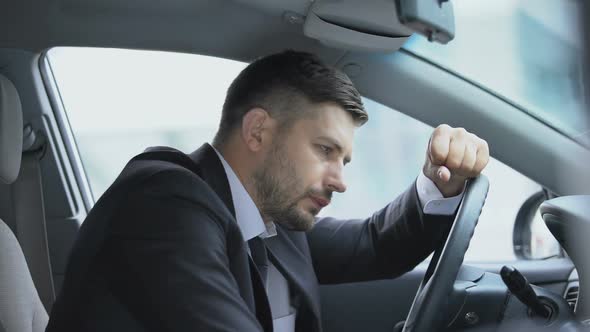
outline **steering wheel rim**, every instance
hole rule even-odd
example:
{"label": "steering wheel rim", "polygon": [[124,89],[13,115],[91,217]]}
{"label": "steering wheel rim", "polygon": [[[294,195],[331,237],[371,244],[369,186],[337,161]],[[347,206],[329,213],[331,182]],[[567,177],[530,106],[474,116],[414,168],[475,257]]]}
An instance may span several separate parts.
{"label": "steering wheel rim", "polygon": [[446,322],[442,308],[446,305],[465,255],[486,199],[489,187],[489,181],[483,174],[468,180],[463,198],[456,215],[455,219],[445,242],[436,250],[425,275],[419,287],[404,325],[403,332],[436,331],[440,330]]}

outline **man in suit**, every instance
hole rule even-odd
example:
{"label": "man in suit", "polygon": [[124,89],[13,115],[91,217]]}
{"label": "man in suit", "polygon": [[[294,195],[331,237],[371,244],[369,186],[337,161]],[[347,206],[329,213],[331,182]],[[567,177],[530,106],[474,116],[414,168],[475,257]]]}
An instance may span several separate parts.
{"label": "man in suit", "polygon": [[396,277],[410,270],[431,253],[450,224],[461,198],[466,178],[478,175],[487,163],[489,154],[486,142],[464,130],[442,125],[433,132],[426,154],[426,161],[420,176],[404,193],[381,210],[363,220],[341,220],[315,217],[330,202],[333,194],[347,190],[341,170],[351,160],[354,130],[368,120],[358,92],[344,73],[325,65],[311,54],[287,51],[254,61],[236,78],[228,90],[219,129],[212,145],[206,144],[188,155],[170,148],[152,148],[132,159],[90,212],[81,228],[69,260],[63,287],[53,308],[46,331],[321,331],[319,284],[350,282]]}

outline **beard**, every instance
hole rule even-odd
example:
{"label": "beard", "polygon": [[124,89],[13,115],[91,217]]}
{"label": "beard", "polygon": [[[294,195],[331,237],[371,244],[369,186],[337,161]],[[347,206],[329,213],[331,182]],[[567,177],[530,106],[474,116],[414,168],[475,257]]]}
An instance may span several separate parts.
{"label": "beard", "polygon": [[[315,215],[320,211],[315,209],[308,211],[298,207],[298,203],[303,199],[318,192],[310,189],[306,190],[301,181],[293,164],[281,146],[281,142],[276,142],[271,149],[266,159],[262,168],[253,173],[253,179],[254,185],[256,192],[256,200],[261,214],[265,221],[270,220],[283,226],[290,230],[297,231],[307,231],[311,229],[315,220]],[[320,196],[329,197],[332,194],[324,194]]]}

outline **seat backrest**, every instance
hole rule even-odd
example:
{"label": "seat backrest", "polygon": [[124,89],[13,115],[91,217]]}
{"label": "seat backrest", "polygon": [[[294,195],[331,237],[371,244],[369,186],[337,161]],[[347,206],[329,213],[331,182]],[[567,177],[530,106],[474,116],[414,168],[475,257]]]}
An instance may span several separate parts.
{"label": "seat backrest", "polygon": [[23,253],[17,240],[10,229],[4,222],[0,220],[0,323],[6,332],[39,332],[44,331],[48,321],[48,316],[35,288]]}
{"label": "seat backrest", "polygon": [[[22,250],[16,238],[8,226],[0,218],[0,332],[39,332],[44,331],[48,321],[48,316],[36,290]],[[21,104],[19,96],[15,87],[6,77],[0,75],[0,181],[6,184],[10,184],[16,180],[20,168],[22,153],[23,125]]]}

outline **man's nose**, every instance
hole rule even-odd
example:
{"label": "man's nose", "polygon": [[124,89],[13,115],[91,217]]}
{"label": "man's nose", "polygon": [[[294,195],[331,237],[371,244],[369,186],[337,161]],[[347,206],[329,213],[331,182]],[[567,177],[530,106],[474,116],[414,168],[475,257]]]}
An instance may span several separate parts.
{"label": "man's nose", "polygon": [[347,187],[344,181],[342,171],[342,167],[336,167],[336,169],[330,170],[332,171],[328,174],[327,183],[327,187],[331,190],[340,193],[342,193],[346,191]]}

